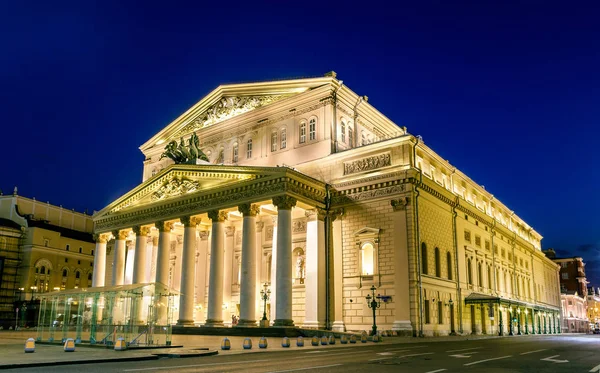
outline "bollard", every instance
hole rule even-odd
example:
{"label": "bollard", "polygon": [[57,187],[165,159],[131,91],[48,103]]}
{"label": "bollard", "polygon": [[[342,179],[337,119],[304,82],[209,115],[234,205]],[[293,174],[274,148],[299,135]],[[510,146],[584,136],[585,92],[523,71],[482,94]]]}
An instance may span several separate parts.
{"label": "bollard", "polygon": [[367,343],[367,335],[368,334],[365,333],[361,334],[361,343]]}
{"label": "bollard", "polygon": [[75,343],[73,339],[71,338],[67,338],[64,345],[64,351],[67,352],[74,352],[75,350]]}
{"label": "bollard", "polygon": [[376,343],[381,341],[382,338],[378,335],[376,334],[372,336],[372,341]]}
{"label": "bollard", "polygon": [[245,338],[243,342],[243,349],[251,349],[252,347],[252,340],[249,338]]}
{"label": "bollard", "polygon": [[267,349],[266,348],[268,347],[268,343],[267,338],[265,338],[264,336],[260,338],[259,343],[259,348]]}
{"label": "bollard", "polygon": [[221,347],[221,349],[224,350],[230,350],[231,346],[231,344],[230,340],[226,337],[222,340]]}
{"label": "bollard", "polygon": [[335,344],[336,342],[335,336],[334,335],[330,335],[328,339],[328,343],[331,345]]}
{"label": "bollard", "polygon": [[313,346],[318,346],[319,344],[319,338],[317,336],[313,336],[311,340],[312,347]]}
{"label": "bollard", "polygon": [[25,348],[24,349],[25,353],[31,353],[35,352],[35,340],[32,338],[28,338],[25,344]]}
{"label": "bollard", "polygon": [[119,337],[115,343],[114,348],[115,351],[123,351],[127,349],[127,346],[125,341],[123,337]]}
{"label": "bollard", "polygon": [[298,347],[304,347],[304,340],[302,336],[299,336],[296,341],[297,348]]}
{"label": "bollard", "polygon": [[355,336],[354,334],[350,336],[350,343],[354,344],[358,341],[357,340],[356,334]]}
{"label": "bollard", "polygon": [[340,343],[342,344],[346,344],[348,343],[348,339],[346,335],[341,335],[340,339]]}
{"label": "bollard", "polygon": [[328,345],[328,340],[327,336],[323,335],[321,338],[321,345]]}
{"label": "bollard", "polygon": [[281,346],[284,347],[290,347],[290,341],[288,337],[284,337],[282,338],[282,342]]}

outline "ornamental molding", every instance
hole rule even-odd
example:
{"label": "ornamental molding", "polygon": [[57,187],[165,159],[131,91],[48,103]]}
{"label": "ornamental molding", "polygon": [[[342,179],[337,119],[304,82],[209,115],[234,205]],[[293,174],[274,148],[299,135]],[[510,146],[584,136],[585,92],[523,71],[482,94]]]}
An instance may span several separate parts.
{"label": "ornamental molding", "polygon": [[377,187],[372,185],[363,187],[350,189],[345,191],[342,191],[331,199],[334,204],[342,204],[354,201],[363,201],[393,195],[398,193],[402,193],[406,191],[406,185],[398,181],[392,181],[379,184],[382,187]]}
{"label": "ornamental molding", "polygon": [[389,152],[379,154],[359,159],[347,162],[344,162],[344,175],[373,170],[387,166],[391,166],[391,153]]}
{"label": "ornamental molding", "polygon": [[265,96],[239,96],[223,97],[216,103],[211,106],[185,126],[178,131],[172,136],[176,138],[215,124],[256,109],[267,105],[292,95],[267,95]]}
{"label": "ornamental molding", "polygon": [[408,178],[406,170],[401,172],[396,172],[379,175],[369,177],[365,178],[361,178],[354,180],[343,182],[333,184],[335,188],[342,188],[347,187],[352,185],[369,183],[375,181],[392,178]]}
{"label": "ornamental molding", "polygon": [[297,234],[306,232],[307,226],[307,219],[296,219],[292,221],[292,232],[293,234]]}

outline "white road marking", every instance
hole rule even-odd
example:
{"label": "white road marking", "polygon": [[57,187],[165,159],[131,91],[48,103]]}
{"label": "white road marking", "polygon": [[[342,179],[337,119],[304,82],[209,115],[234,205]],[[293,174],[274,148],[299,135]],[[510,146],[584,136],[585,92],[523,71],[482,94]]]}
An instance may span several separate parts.
{"label": "white road marking", "polygon": [[[400,349],[405,349],[409,350],[412,349],[428,347],[426,346],[412,346],[410,347],[403,347]],[[395,347],[393,348],[388,348],[384,349],[387,351],[396,350],[399,348],[397,347]]]}
{"label": "white road marking", "polygon": [[596,366],[589,371],[590,372],[594,373],[595,372],[599,372],[600,370],[600,365],[598,365]]}
{"label": "white road marking", "polygon": [[555,358],[561,355],[554,355],[549,357],[540,359],[540,360],[553,362],[556,363],[565,363],[570,362],[567,360],[557,360],[553,358]]}
{"label": "white road marking", "polygon": [[450,357],[463,358],[468,358],[473,357],[470,355],[475,354],[479,352],[466,352],[462,354],[457,354],[449,355]]}
{"label": "white road marking", "polygon": [[176,366],[162,367],[140,368],[134,369],[127,369],[122,371],[128,372],[135,371],[165,370],[172,370],[178,368],[185,368],[200,367],[209,366],[222,365],[245,364],[250,363],[261,362],[272,361],[268,359],[263,359],[261,360],[252,360],[248,361],[230,362],[209,363],[205,364],[187,365]]}
{"label": "white road marking", "polygon": [[395,355],[397,353],[393,352],[384,352],[380,353],[377,353],[377,355],[387,356],[391,355]]}
{"label": "white road marking", "polygon": [[[369,353],[374,351],[372,350],[365,350],[363,351],[356,351],[339,353],[335,353],[324,355],[320,355],[326,358],[327,358],[331,356],[348,355],[351,354],[356,354]],[[296,357],[290,359],[306,359],[306,357],[300,356],[302,357]],[[325,352],[327,351],[323,351],[321,352]]]}
{"label": "white road marking", "polygon": [[512,357],[512,355],[508,355],[508,356],[499,357],[495,358],[486,359],[469,363],[464,364],[464,366],[468,366],[477,364],[489,361],[498,360]]}
{"label": "white road marking", "polygon": [[288,372],[301,371],[314,369],[325,368],[333,367],[337,366],[341,366],[343,364],[331,364],[333,365],[317,366],[302,368],[286,370],[275,371],[269,372],[272,373],[281,373]]}
{"label": "white road marking", "polygon": [[544,351],[548,349],[540,349],[538,350],[530,351],[519,354],[521,355],[525,355],[534,353]]}
{"label": "white road marking", "polygon": [[453,350],[446,351],[447,353],[454,352],[458,352],[472,350],[481,349],[484,347],[477,347],[473,348],[469,348]]}
{"label": "white road marking", "polygon": [[[398,359],[406,357],[420,356],[424,355],[428,355],[435,354],[432,352],[430,352],[428,353],[412,354],[399,356],[397,357]],[[385,358],[371,359],[368,361],[377,361],[390,359],[393,357],[387,357]]]}
{"label": "white road marking", "polygon": [[448,370],[446,369],[440,369],[436,370],[427,372],[425,373],[436,373]]}

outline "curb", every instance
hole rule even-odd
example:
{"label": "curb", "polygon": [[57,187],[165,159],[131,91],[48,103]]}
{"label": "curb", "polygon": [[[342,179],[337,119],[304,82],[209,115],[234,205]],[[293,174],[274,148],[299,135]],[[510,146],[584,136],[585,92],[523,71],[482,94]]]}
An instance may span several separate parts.
{"label": "curb", "polygon": [[137,361],[158,360],[160,356],[150,355],[148,356],[133,357],[111,358],[104,358],[85,360],[68,360],[62,361],[40,362],[33,363],[13,364],[0,365],[0,370],[11,369],[25,368],[36,367],[51,366],[68,365],[91,364],[99,363],[116,362]]}

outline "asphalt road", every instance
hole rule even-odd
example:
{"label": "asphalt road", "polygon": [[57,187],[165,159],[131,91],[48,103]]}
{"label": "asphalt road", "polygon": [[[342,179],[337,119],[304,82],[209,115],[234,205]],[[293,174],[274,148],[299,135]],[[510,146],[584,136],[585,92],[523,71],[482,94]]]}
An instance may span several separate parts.
{"label": "asphalt road", "polygon": [[194,358],[165,359],[150,361],[92,364],[48,367],[12,370],[7,371],[56,372],[165,372],[169,371],[186,372],[297,372],[316,371],[339,372],[421,372],[425,373],[460,372],[600,372],[600,335],[523,336],[478,340],[461,340],[446,342],[436,342],[431,339],[423,339],[417,343],[388,344],[382,345],[372,343],[353,345],[342,348],[328,348],[305,350],[298,348],[286,351],[231,352],[217,356]]}

